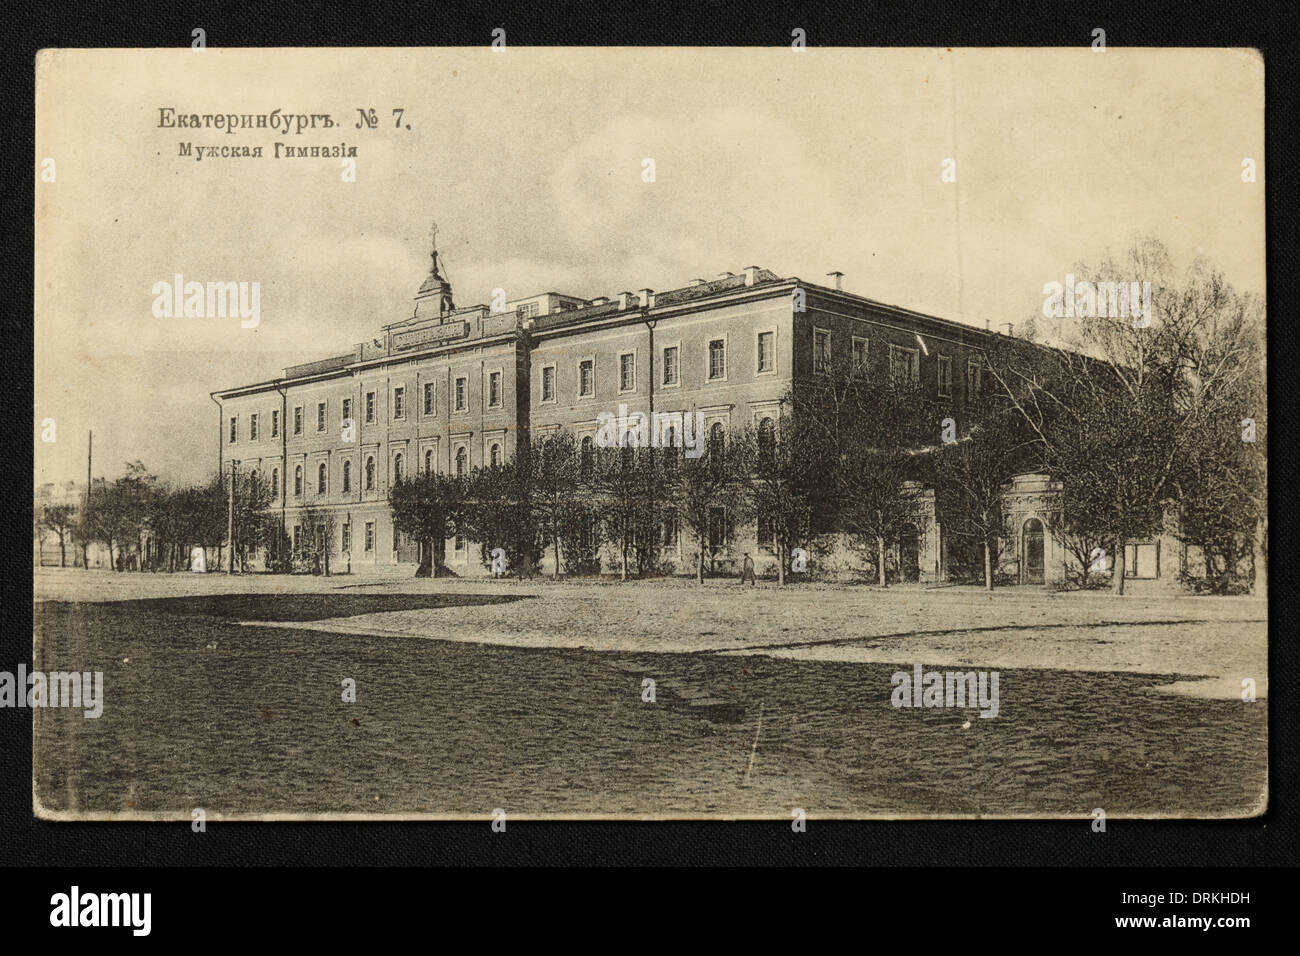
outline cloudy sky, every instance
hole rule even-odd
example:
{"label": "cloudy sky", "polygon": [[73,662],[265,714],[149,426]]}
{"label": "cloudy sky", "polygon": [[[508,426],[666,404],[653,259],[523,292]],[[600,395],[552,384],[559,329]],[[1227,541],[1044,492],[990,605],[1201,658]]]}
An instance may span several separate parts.
{"label": "cloudy sky", "polygon": [[[37,161],[55,160],[56,180],[37,183],[35,480],[84,478],[86,431],[95,431],[95,474],[114,478],[132,458],[172,481],[201,481],[216,465],[219,416],[211,390],[275,377],[284,366],[348,350],[383,324],[406,317],[426,271],[432,219],[459,306],[552,290],[590,297],[646,287],[663,290],[752,264],[817,282],[839,269],[848,291],[971,323],[1021,321],[1042,309],[1043,285],[1144,235],[1160,237],[1180,259],[1206,255],[1241,289],[1264,293],[1263,64],[1249,51],[1088,50],[588,49],[490,49],[408,50],[54,52],[38,60]],[[156,318],[151,288],[177,274],[196,281],[260,282],[262,323],[254,331],[229,318]],[[329,113],[339,126],[301,133],[158,128],[160,106],[186,113]],[[270,158],[276,144],[358,147],[356,182],[344,182],[340,159]],[[180,158],[181,144],[262,146],[263,159]],[[359,107],[376,109],[379,128],[356,129]],[[1256,159],[1258,183],[1242,183],[1242,159]],[[956,160],[956,183],[941,181],[942,162]],[[56,442],[41,441],[46,418],[55,420]],[[646,157],[655,162],[655,182],[641,178]]]}

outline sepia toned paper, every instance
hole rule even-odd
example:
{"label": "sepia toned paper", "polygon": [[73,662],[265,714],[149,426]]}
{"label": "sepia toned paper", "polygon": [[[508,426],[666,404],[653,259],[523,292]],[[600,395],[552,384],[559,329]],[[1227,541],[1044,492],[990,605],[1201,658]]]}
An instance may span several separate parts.
{"label": "sepia toned paper", "polygon": [[1079,819],[1254,817],[1267,808],[1267,414],[1265,398],[1263,61],[1253,50],[1041,49],[653,48],[527,48],[488,38],[470,49],[46,50],[36,60],[34,643],[32,662],[0,664],[0,703],[34,709],[33,812],[65,820],[440,819],[772,819],[800,829],[808,819],[1038,817]]}

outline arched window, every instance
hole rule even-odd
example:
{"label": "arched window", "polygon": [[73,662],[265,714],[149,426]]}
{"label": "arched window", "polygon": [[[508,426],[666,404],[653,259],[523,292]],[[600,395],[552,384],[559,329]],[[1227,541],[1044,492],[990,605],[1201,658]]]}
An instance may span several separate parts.
{"label": "arched window", "polygon": [[365,465],[365,490],[369,491],[373,491],[375,486],[375,465],[373,457],[367,457]]}
{"label": "arched window", "polygon": [[457,477],[465,474],[467,463],[467,456],[466,449],[462,446],[457,449],[455,457],[455,465]]}
{"label": "arched window", "polygon": [[491,445],[490,454],[490,463],[492,467],[499,467],[501,464],[501,446],[495,443]]}
{"label": "arched window", "polygon": [[303,493],[303,469],[301,465],[295,466],[294,491],[295,496],[301,497]]}
{"label": "arched window", "polygon": [[342,476],[342,491],[347,494],[351,489],[351,464],[350,460],[343,463]]}
{"label": "arched window", "polygon": [[394,482],[401,482],[403,475],[403,457],[400,453],[394,456]]}
{"label": "arched window", "polygon": [[776,443],[775,425],[771,417],[766,417],[761,420],[758,430],[758,444],[759,452],[763,459],[770,461],[774,455]]}
{"label": "arched window", "polygon": [[594,455],[593,440],[591,436],[585,436],[582,440],[580,449],[581,453],[580,461],[581,471],[584,476],[588,476],[592,473],[594,464]]}
{"label": "arched window", "polygon": [[325,494],[327,490],[327,464],[321,463],[318,469],[318,486],[317,493],[321,495]]}
{"label": "arched window", "polygon": [[424,472],[429,475],[433,470],[433,450],[427,450],[424,457]]}
{"label": "arched window", "polygon": [[272,471],[271,484],[272,497],[278,497],[280,492],[279,487],[279,475],[278,468],[274,468]]}

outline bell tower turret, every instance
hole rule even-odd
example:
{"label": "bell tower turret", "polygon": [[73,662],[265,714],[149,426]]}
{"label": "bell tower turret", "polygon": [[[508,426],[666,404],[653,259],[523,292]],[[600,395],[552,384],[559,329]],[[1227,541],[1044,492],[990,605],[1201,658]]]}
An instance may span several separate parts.
{"label": "bell tower turret", "polygon": [[446,315],[455,310],[451,285],[441,272],[436,240],[438,227],[435,221],[431,226],[431,271],[422,284],[415,298],[415,312],[418,317],[430,317]]}

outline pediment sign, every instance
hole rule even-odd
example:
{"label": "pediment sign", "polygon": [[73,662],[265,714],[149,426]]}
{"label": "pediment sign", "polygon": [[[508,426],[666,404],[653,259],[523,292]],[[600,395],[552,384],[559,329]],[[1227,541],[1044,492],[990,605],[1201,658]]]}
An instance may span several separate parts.
{"label": "pediment sign", "polygon": [[393,334],[391,340],[393,350],[397,351],[416,347],[443,343],[463,338],[468,335],[469,327],[467,321],[460,320],[439,325],[433,325]]}

